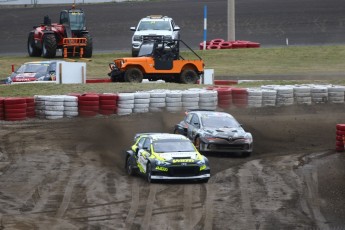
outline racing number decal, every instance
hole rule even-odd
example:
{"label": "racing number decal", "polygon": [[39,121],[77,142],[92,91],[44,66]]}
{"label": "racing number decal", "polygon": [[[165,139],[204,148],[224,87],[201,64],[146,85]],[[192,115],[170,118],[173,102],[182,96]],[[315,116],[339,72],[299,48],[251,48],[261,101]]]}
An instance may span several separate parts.
{"label": "racing number decal", "polygon": [[147,158],[148,153],[145,150],[141,149],[140,151],[139,149],[138,156],[138,162],[144,170],[146,173],[146,166],[148,161]]}

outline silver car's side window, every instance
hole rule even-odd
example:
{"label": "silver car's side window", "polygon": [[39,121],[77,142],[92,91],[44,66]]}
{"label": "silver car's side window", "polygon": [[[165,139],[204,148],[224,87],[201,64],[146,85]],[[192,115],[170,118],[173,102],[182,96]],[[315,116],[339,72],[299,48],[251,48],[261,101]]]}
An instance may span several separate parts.
{"label": "silver car's side window", "polygon": [[189,113],[186,118],[186,120],[185,118],[186,123],[191,124],[192,114]]}
{"label": "silver car's side window", "polygon": [[195,115],[192,117],[191,124],[196,127],[200,127],[200,123],[199,119],[197,115]]}

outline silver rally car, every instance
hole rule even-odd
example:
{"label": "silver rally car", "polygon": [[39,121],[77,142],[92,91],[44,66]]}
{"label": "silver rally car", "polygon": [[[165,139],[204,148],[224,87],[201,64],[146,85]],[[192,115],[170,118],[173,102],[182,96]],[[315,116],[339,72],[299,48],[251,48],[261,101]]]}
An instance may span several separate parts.
{"label": "silver rally car", "polygon": [[194,144],[199,151],[204,153],[208,152],[235,153],[239,153],[245,157],[250,156],[253,150],[253,138],[251,133],[245,131],[243,128],[233,116],[227,113],[214,111],[194,110],[187,112],[185,118],[179,123],[175,125],[174,133],[183,135],[189,138]]}
{"label": "silver rally car", "polygon": [[190,180],[203,182],[207,182],[210,177],[210,169],[208,159],[199,153],[191,141],[187,137],[178,134],[158,133],[140,133],[135,135],[134,142],[130,150],[126,151],[125,166],[128,175],[133,175],[137,174],[142,175],[146,178],[149,183],[158,180]]}

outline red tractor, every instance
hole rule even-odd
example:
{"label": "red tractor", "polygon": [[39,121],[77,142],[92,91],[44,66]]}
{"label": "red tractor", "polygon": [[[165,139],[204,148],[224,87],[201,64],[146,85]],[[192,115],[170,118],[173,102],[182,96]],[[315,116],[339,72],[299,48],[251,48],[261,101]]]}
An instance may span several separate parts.
{"label": "red tractor", "polygon": [[49,17],[45,15],[43,24],[33,27],[34,29],[29,33],[27,45],[29,56],[34,57],[38,57],[42,55],[45,58],[54,58],[58,49],[63,49],[64,57],[73,56],[77,53],[82,57],[89,58],[91,57],[93,48],[92,39],[85,25],[85,15],[82,9],[75,9],[74,4],[72,9],[60,11],[60,23],[52,23]]}

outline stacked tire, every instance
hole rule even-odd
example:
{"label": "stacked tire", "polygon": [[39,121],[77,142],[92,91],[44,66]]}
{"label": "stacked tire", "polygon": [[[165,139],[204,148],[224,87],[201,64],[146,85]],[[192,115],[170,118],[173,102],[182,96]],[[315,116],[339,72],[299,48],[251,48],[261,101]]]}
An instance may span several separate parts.
{"label": "stacked tire", "polygon": [[4,120],[5,117],[4,112],[4,100],[5,98],[0,97],[0,120]]}
{"label": "stacked tire", "polygon": [[231,107],[233,103],[232,96],[232,88],[228,87],[221,87],[219,88],[215,88],[213,89],[217,92],[218,102],[218,107],[222,109],[227,109]]}
{"label": "stacked tire", "polygon": [[328,89],[328,102],[330,103],[337,104],[344,103],[345,86],[329,86]]}
{"label": "stacked tire", "polygon": [[232,88],[232,101],[235,107],[240,108],[244,108],[248,106],[248,92],[246,88]]}
{"label": "stacked tire", "polygon": [[79,116],[84,117],[93,117],[98,115],[99,113],[99,95],[97,94],[84,94],[78,97],[78,110]]}
{"label": "stacked tire", "polygon": [[64,118],[64,97],[66,97],[62,95],[44,96],[40,95],[36,95],[35,98],[35,108],[36,116],[40,118],[52,120]]}
{"label": "stacked tire", "polygon": [[151,90],[153,91],[149,91],[150,95],[150,99],[149,110],[151,112],[163,112],[166,106],[166,91],[158,90]]}
{"label": "stacked tire", "polygon": [[133,113],[134,103],[134,93],[119,93],[118,96],[117,113],[119,115],[128,115]]}
{"label": "stacked tire", "polygon": [[35,111],[35,101],[34,97],[26,97],[26,102],[27,106],[26,109],[26,114],[27,118],[34,118],[36,116]]}
{"label": "stacked tire", "polygon": [[27,107],[25,98],[5,98],[4,101],[4,117],[6,121],[21,121],[26,119],[27,118],[26,113],[26,107]]}
{"label": "stacked tire", "polygon": [[294,103],[294,94],[293,87],[287,86],[279,86],[275,88],[277,92],[276,105],[279,106],[284,106],[293,105]]}
{"label": "stacked tire", "polygon": [[338,152],[342,152],[344,151],[345,137],[345,124],[337,124],[336,127],[336,151]]}
{"label": "stacked tire", "polygon": [[100,94],[99,97],[99,113],[106,116],[107,116],[118,113],[117,112],[117,105],[118,95],[116,94]]}
{"label": "stacked tire", "polygon": [[262,106],[265,107],[272,107],[276,106],[276,102],[277,92],[275,89],[261,89],[262,91]]}
{"label": "stacked tire", "polygon": [[181,99],[183,108],[184,110],[188,110],[199,109],[199,91],[197,90],[184,90],[183,92],[182,90],[182,95]]}
{"label": "stacked tire", "polygon": [[296,85],[293,87],[294,97],[294,101],[299,105],[310,105],[312,104],[311,89],[309,86],[300,85]]}
{"label": "stacked tire", "polygon": [[263,96],[262,91],[262,90],[258,88],[249,88],[247,89],[248,95],[248,106],[249,108],[253,108],[262,107]]}
{"label": "stacked tire", "polygon": [[136,113],[145,113],[149,112],[150,100],[150,93],[146,92],[138,92],[134,93],[134,105],[133,112]]}
{"label": "stacked tire", "polygon": [[312,103],[317,104],[323,103],[327,103],[328,101],[328,88],[327,86],[313,85],[311,87],[311,97]]}
{"label": "stacked tire", "polygon": [[166,110],[169,112],[177,112],[182,111],[182,92],[177,90],[173,90],[166,92]]}
{"label": "stacked tire", "polygon": [[218,96],[217,91],[209,90],[201,90],[199,94],[199,107],[200,109],[211,110],[215,110],[217,109],[218,101]]}
{"label": "stacked tire", "polygon": [[79,116],[79,114],[78,109],[79,111],[78,97],[76,96],[71,96],[68,95],[64,96],[64,116],[70,118],[71,118]]}

